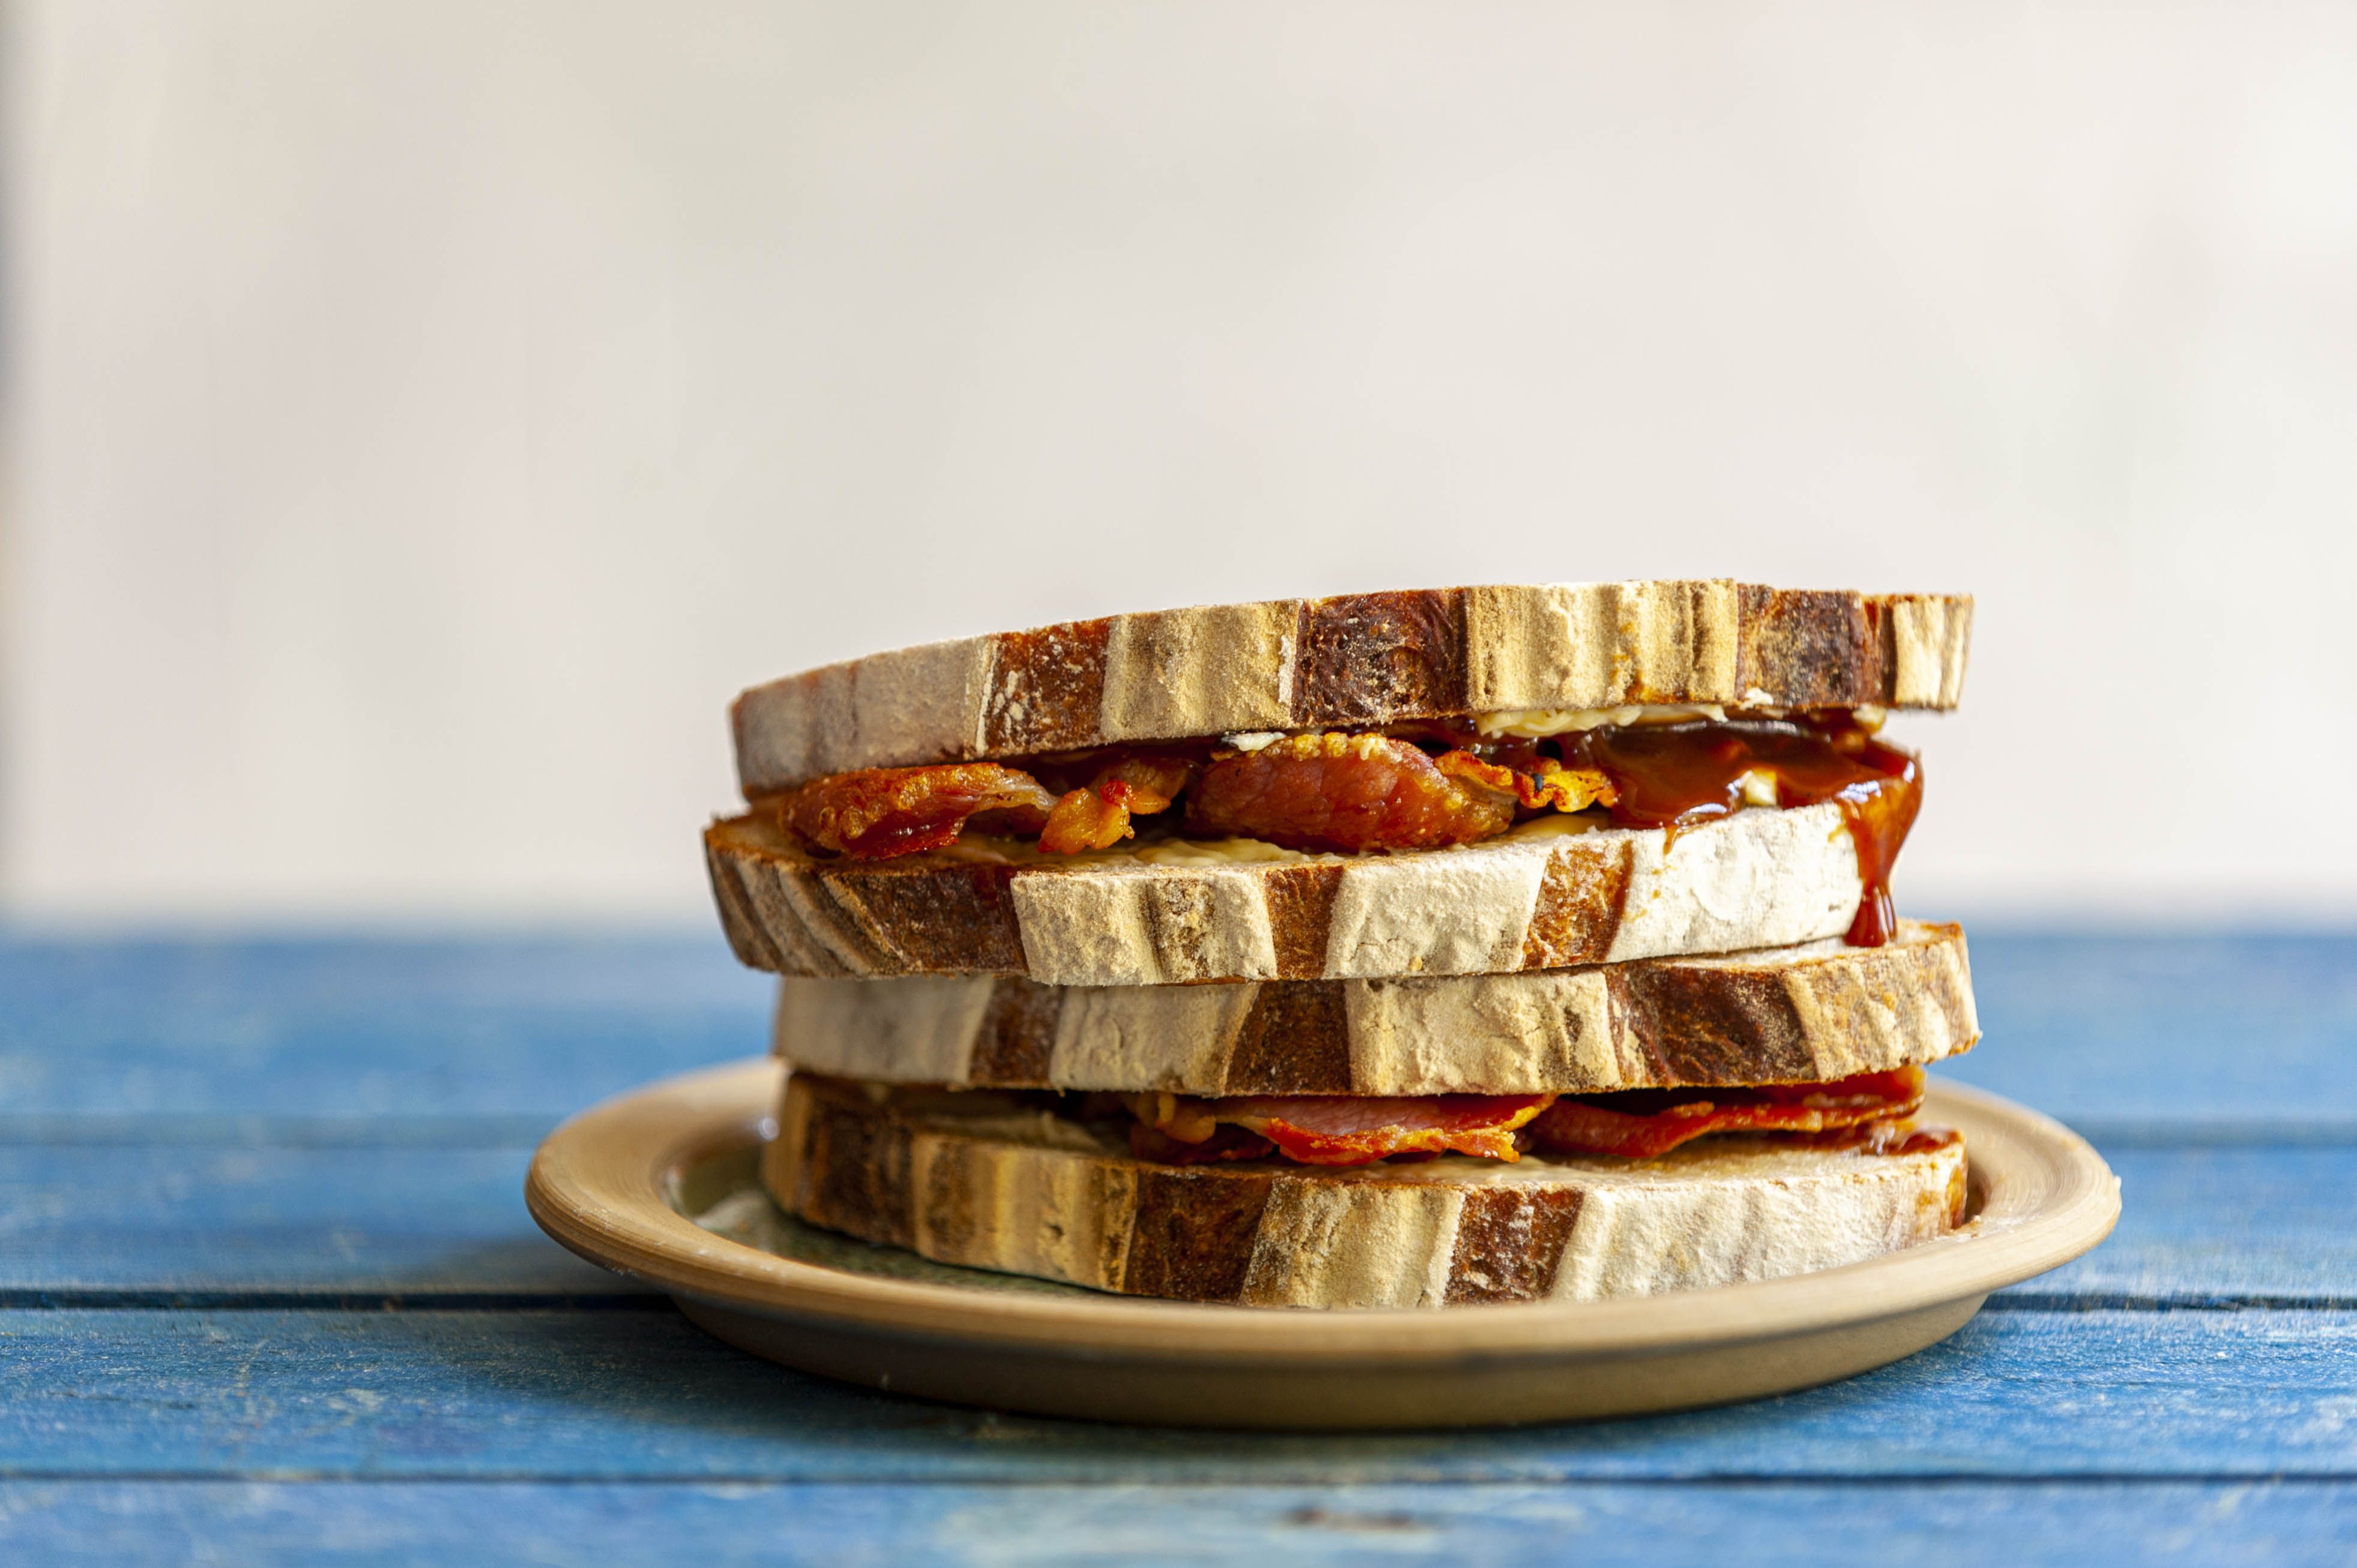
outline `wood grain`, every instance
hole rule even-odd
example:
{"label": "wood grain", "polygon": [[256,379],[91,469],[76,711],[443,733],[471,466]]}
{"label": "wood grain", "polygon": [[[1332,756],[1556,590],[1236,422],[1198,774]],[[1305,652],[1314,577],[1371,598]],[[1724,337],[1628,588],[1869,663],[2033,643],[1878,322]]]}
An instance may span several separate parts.
{"label": "wood grain", "polygon": [[[1600,1568],[1666,1568],[1732,1558],[1764,1568],[1967,1561],[1960,1547],[2023,1568],[2080,1568],[2091,1559],[2211,1568],[2341,1568],[2356,1544],[2348,1487],[2297,1482],[1742,1484],[1695,1480],[1675,1486],[1475,1482],[1383,1487],[1249,1485],[1166,1490],[1150,1487],[753,1483],[655,1486],[561,1482],[0,1483],[0,1549],[16,1563],[180,1564],[210,1557],[262,1565],[315,1563],[322,1537],[336,1541],[339,1563],[592,1562],[613,1568],[674,1568],[685,1541],[706,1561],[818,1565],[855,1562],[1000,1565],[1017,1561],[1069,1568],[1114,1560],[1211,1568],[1280,1553],[1289,1565],[1576,1561]],[[1794,1517],[1848,1520],[1835,1541],[1791,1527]]]}
{"label": "wood grain", "polygon": [[1249,1485],[1726,1478],[2342,1477],[2357,1474],[2357,1424],[2334,1418],[2357,1400],[2357,1315],[2256,1312],[1986,1312],[1953,1340],[1863,1378],[1757,1404],[1591,1425],[1551,1425],[1451,1434],[1282,1434],[1130,1428],[964,1411],[833,1383],[743,1356],[671,1315],[636,1312],[0,1312],[0,1477],[26,1479],[119,1476],[514,1478]]}
{"label": "wood grain", "polygon": [[150,1119],[163,1131],[210,1116],[228,1126],[302,1123],[322,1136],[379,1137],[389,1122],[514,1117],[545,1127],[586,1103],[655,1077],[756,1050],[766,1031],[772,983],[741,969],[710,931],[420,940],[43,940],[0,934],[0,1133],[38,1122]]}
{"label": "wood grain", "polygon": [[529,1148],[259,1148],[242,1144],[50,1146],[0,1146],[0,1301],[60,1291],[79,1300],[103,1292],[154,1298],[181,1292],[214,1300],[236,1292],[414,1303],[491,1297],[611,1298],[646,1288],[585,1263],[549,1243],[532,1224],[520,1195]]}

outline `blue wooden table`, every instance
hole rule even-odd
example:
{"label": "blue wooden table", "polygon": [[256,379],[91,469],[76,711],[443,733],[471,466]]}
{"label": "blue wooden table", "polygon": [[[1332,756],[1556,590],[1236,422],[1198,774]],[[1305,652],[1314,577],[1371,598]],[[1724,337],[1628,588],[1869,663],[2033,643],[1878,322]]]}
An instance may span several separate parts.
{"label": "blue wooden table", "polygon": [[649,1079],[759,1049],[765,990],[704,934],[656,940],[272,942],[0,940],[0,1563],[364,1562],[1046,1563],[1102,1562],[1728,1563],[2352,1563],[2357,1549],[2357,940],[2109,939],[1984,932],[1973,943],[1987,1042],[1953,1074],[2044,1107],[2087,1131],[2124,1178],[2126,1213],[2113,1240],[2078,1265],[2004,1294],[1961,1336],[1905,1363],[1839,1386],[1735,1409],[1593,1426],[1343,1438],[1174,1433],[998,1416],[841,1388],[743,1356],[701,1336],[657,1297],[576,1261],[539,1237],[518,1195],[531,1146],[562,1115]]}

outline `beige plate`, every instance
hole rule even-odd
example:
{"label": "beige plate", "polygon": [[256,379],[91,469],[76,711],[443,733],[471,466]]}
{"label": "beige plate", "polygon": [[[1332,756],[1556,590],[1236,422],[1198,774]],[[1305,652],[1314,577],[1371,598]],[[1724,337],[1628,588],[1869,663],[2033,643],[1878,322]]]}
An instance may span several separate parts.
{"label": "beige plate", "polygon": [[[538,1150],[525,1188],[537,1222],[574,1252],[671,1292],[689,1318],[732,1344],[787,1364],[865,1385],[961,1402],[1052,1414],[1192,1425],[1308,1428],[1408,1428],[1598,1417],[1725,1402],[1810,1386],[1878,1367],[1937,1342],[1965,1324],[1990,1292],[2082,1255],[2107,1235],[2120,1210],[2116,1179],[2089,1144],[2055,1122],[1992,1095],[1935,1081],[1925,1119],[1963,1128],[1971,1157],[1969,1222],[1953,1235],[1880,1259],[1790,1279],[1625,1300],[1463,1306],[1434,1311],[1305,1311],[1144,1301],[947,1266],[801,1227],[759,1197],[753,1158],[778,1095],[780,1069],[759,1060],[680,1077],[601,1104],[564,1124]],[[687,1218],[717,1210],[735,1216],[734,1240]]]}

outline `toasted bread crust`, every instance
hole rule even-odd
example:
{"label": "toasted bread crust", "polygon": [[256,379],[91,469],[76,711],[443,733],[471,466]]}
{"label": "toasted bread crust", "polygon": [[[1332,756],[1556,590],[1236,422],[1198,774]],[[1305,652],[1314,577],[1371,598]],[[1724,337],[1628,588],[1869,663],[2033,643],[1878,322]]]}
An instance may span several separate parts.
{"label": "toasted bread crust", "polygon": [[1380,978],[1502,972],[1680,954],[1771,948],[1838,935],[1848,928],[1862,892],[1854,843],[1834,803],[1798,809],[1747,811],[1671,835],[1651,829],[1523,833],[1447,850],[1180,865],[1118,860],[957,864],[929,855],[886,862],[817,861],[771,820],[757,815],[715,823],[705,833],[708,866],[724,925],[740,960],[780,973],[824,977],[1002,972],[1064,985],[1139,985],[1222,980]]}
{"label": "toasted bread crust", "polygon": [[1111,1292],[1241,1305],[1357,1308],[1636,1295],[1776,1277],[1860,1261],[1936,1237],[1962,1222],[1966,1164],[1960,1141],[1919,1153],[1878,1155],[1739,1138],[1708,1139],[1658,1160],[1475,1161],[1454,1156],[1423,1165],[1318,1168],[1265,1164],[1165,1167],[1134,1160],[1039,1112],[931,1116],[877,1103],[850,1086],[797,1076],[787,1080],[777,1136],[764,1151],[763,1179],[779,1204],[803,1220],[947,1262],[1054,1279]]}
{"label": "toasted bread crust", "polygon": [[1161,1090],[1197,1095],[1289,1094],[1598,1093],[1641,1088],[1821,1081],[1929,1063],[1968,1049],[1979,1036],[1962,929],[1906,922],[1888,947],[1862,950],[1830,941],[1768,951],[1493,975],[1412,980],[1286,981],[1140,987],[1056,987],[1012,977],[912,977],[878,981],[788,979],[781,983],[775,1031],[777,1054],[802,1069],[873,1081],[1008,1089]]}
{"label": "toasted bread crust", "polygon": [[1247,731],[1308,729],[1527,709],[1597,709],[1633,703],[1952,708],[1961,699],[1973,603],[1968,596],[1789,591],[1725,581],[1462,587],[1210,607],[1123,616],[905,649],[804,672],[746,691],[732,707],[739,782],[750,799],[840,770],[995,757]]}

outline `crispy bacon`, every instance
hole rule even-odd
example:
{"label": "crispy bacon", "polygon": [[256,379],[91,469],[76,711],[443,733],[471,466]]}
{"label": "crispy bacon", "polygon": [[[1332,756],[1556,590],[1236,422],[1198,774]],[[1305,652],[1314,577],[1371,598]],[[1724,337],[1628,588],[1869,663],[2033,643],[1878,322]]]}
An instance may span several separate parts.
{"label": "crispy bacon", "polygon": [[1039,848],[1048,853],[1072,854],[1106,848],[1135,832],[1130,824],[1129,789],[1125,784],[1114,783],[1099,789],[1075,789],[1059,799],[1049,815],[1039,840]]}
{"label": "crispy bacon", "polygon": [[1831,800],[1839,805],[1856,843],[1865,894],[1848,940],[1878,946],[1892,929],[1888,875],[1920,800],[1920,770],[1912,756],[1884,746],[1854,725],[1746,720],[1590,730],[1557,742],[1482,736],[1430,720],[1365,734],[1329,732],[1281,738],[1245,753],[1209,736],[1145,746],[1110,746],[1017,759],[1022,764],[974,763],[864,770],[819,779],[771,808],[820,850],[867,860],[947,847],[969,826],[1033,837],[1051,855],[1105,850],[1135,835],[1135,818],[1167,811],[1184,798],[1184,833],[1211,837],[1245,836],[1299,850],[1354,853],[1472,843],[1496,835],[1532,812],[1608,810],[1614,823],[1680,829],[1753,805],[1792,808]]}
{"label": "crispy bacon", "polygon": [[1612,785],[1601,771],[1594,769],[1567,769],[1551,758],[1535,757],[1528,771],[1515,769],[1461,750],[1452,750],[1434,759],[1440,773],[1512,796],[1523,809],[1535,811],[1550,808],[1566,812],[1576,812],[1595,805],[1610,806],[1617,798]]}
{"label": "crispy bacon", "polygon": [[1187,759],[1168,755],[1140,754],[1125,757],[1100,770],[1095,786],[1101,790],[1115,783],[1126,788],[1130,796],[1129,810],[1135,814],[1154,814],[1167,809],[1189,783],[1195,768]]}
{"label": "crispy bacon", "polygon": [[1058,800],[1027,773],[996,764],[971,763],[906,768],[866,769],[828,776],[803,787],[786,800],[782,815],[791,829],[819,847],[856,859],[880,859],[953,843],[970,819],[984,812],[1005,812],[1017,831],[1039,831],[1048,820]]}
{"label": "crispy bacon", "polygon": [[1275,1155],[1297,1163],[1342,1165],[1435,1157],[1447,1152],[1512,1162],[1522,1146],[1557,1155],[1609,1155],[1635,1159],[1655,1157],[1694,1139],[1713,1133],[1757,1132],[1878,1153],[1916,1153],[1954,1138],[1945,1130],[1917,1130],[1909,1121],[1923,1097],[1923,1071],[1910,1068],[1827,1082],[1730,1088],[1641,1090],[1591,1096],[1450,1094],[1415,1097],[1260,1096],[1209,1099],[1160,1092],[1117,1096],[1135,1119],[1128,1136],[1137,1157],[1172,1165],[1254,1159]]}
{"label": "crispy bacon", "polygon": [[1652,1158],[1704,1134],[1739,1131],[1770,1131],[1816,1133],[1904,1118],[1919,1108],[1924,1092],[1922,1069],[1911,1068],[1826,1082],[1725,1089],[1639,1090],[1598,1096],[1561,1098],[1529,1123],[1531,1145],[1546,1153]]}
{"label": "crispy bacon", "polygon": [[1048,853],[1070,854],[1106,848],[1134,834],[1130,818],[1165,811],[1188,783],[1192,769],[1183,758],[1137,754],[1102,767],[1090,787],[1070,790],[1057,800],[1039,836],[1039,847]]}
{"label": "crispy bacon", "polygon": [[[1519,1158],[1513,1133],[1545,1110],[1553,1095],[1448,1095],[1390,1098],[1336,1096],[1259,1096],[1206,1100],[1164,1093],[1125,1097],[1139,1123],[1157,1138],[1183,1144],[1211,1144],[1239,1128],[1264,1140],[1290,1161],[1319,1165],[1360,1165],[1395,1155],[1450,1152],[1510,1161]],[[1193,1157],[1249,1158],[1251,1155],[1223,1154]],[[1157,1157],[1141,1149],[1134,1133],[1133,1147],[1144,1157]]]}
{"label": "crispy bacon", "polygon": [[1515,796],[1446,775],[1416,745],[1385,736],[1328,734],[1290,736],[1254,751],[1213,761],[1189,792],[1188,828],[1211,836],[1245,835],[1296,849],[1353,853],[1371,849],[1425,847],[1476,842],[1501,832],[1513,822]]}

